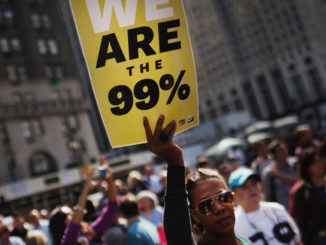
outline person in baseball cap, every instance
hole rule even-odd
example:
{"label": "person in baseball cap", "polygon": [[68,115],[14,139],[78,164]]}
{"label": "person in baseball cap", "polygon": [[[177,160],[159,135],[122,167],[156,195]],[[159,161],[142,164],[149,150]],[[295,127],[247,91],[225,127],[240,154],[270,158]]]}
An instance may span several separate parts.
{"label": "person in baseball cap", "polygon": [[252,169],[241,167],[231,173],[231,174],[228,181],[229,188],[233,191],[234,191],[236,187],[239,187],[245,184],[245,182],[249,179],[247,178],[252,178],[258,181],[260,181],[260,176],[254,173]]}
{"label": "person in baseball cap", "polygon": [[256,174],[250,168],[239,168],[231,173],[228,183],[229,187],[234,193],[234,200],[238,205],[235,211],[236,220],[234,229],[236,234],[249,238],[253,244],[258,244],[260,240],[268,241],[268,244],[290,244],[292,245],[301,244],[300,231],[292,218],[281,204],[274,202],[266,202],[262,201],[262,193],[260,180],[260,176]]}

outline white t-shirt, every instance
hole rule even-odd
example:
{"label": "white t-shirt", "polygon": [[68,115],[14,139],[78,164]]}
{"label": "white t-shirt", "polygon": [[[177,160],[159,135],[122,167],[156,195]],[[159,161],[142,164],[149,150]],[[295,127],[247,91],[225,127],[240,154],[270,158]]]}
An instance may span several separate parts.
{"label": "white t-shirt", "polygon": [[285,245],[283,244],[295,245],[295,242],[301,240],[299,230],[293,219],[292,219],[283,206],[278,203],[272,202],[260,202],[260,208],[253,212],[246,213],[240,205],[236,208],[235,213],[236,218],[235,227],[235,233],[241,236],[246,237],[251,240],[254,245]]}

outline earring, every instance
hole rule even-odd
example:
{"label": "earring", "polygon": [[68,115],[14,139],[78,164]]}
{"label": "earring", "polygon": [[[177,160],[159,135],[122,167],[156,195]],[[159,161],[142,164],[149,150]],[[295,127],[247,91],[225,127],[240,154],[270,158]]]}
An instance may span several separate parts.
{"label": "earring", "polygon": [[205,232],[205,228],[200,224],[194,224],[193,227],[193,231],[195,235],[200,236],[204,234]]}

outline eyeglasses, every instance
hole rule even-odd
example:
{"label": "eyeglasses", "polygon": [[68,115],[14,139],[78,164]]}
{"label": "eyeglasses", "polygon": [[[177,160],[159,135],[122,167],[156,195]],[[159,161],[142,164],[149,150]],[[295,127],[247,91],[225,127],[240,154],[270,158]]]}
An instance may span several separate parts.
{"label": "eyeglasses", "polygon": [[201,201],[198,205],[198,208],[194,209],[195,210],[199,211],[200,213],[204,215],[208,215],[212,213],[214,208],[215,201],[217,201],[221,204],[223,205],[230,204],[233,202],[233,195],[234,193],[230,191],[224,191],[214,196]]}

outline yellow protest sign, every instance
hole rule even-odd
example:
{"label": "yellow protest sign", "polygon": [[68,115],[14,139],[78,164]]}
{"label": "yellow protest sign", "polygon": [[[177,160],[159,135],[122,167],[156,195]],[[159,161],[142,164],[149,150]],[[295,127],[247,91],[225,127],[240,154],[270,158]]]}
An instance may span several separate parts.
{"label": "yellow protest sign", "polygon": [[197,89],[195,70],[182,2],[182,0],[70,0],[71,7],[82,48],[86,61],[97,103],[112,146],[116,147],[146,142],[146,138],[142,123],[143,116],[148,116],[153,129],[158,115],[163,114],[167,117],[165,123],[173,119],[177,121],[177,133],[185,130],[198,124],[198,112]]}

